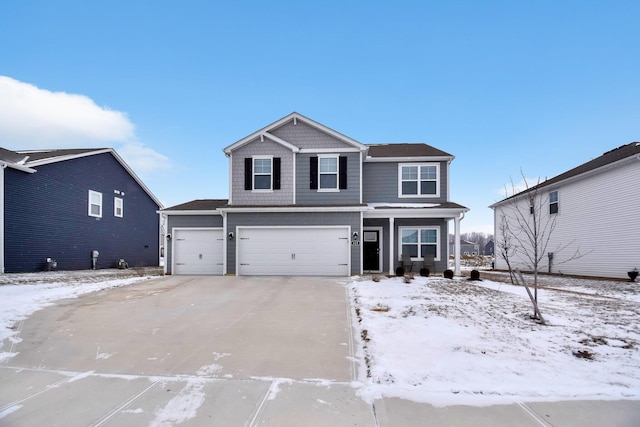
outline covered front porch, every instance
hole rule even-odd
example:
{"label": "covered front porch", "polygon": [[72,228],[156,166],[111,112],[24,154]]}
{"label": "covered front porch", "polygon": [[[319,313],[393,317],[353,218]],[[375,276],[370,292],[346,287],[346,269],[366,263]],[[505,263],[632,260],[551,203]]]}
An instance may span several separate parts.
{"label": "covered front porch", "polygon": [[395,275],[396,267],[403,265],[403,256],[413,272],[418,272],[423,266],[429,268],[432,273],[441,273],[448,268],[449,255],[448,238],[452,219],[455,238],[454,253],[454,275],[461,275],[460,248],[460,222],[469,208],[448,202],[440,204],[423,204],[399,205],[395,204],[369,205],[370,209],[363,212],[362,245],[362,269],[364,273],[375,273]]}

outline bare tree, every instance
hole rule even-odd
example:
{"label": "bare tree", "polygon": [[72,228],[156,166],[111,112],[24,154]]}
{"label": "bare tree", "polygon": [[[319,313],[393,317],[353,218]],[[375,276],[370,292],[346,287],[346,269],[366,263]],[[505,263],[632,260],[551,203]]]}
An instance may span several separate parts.
{"label": "bare tree", "polygon": [[500,214],[500,223],[498,226],[500,239],[495,241],[495,255],[503,258],[507,265],[510,276],[511,283],[515,284],[514,272],[511,263],[511,259],[515,254],[515,245],[511,241],[511,234],[509,230],[509,224],[504,214]]}
{"label": "bare tree", "polygon": [[[556,226],[556,215],[550,209],[549,193],[544,191],[545,187],[541,188],[539,179],[532,187],[522,173],[525,190],[511,198],[511,201],[501,219],[505,224],[501,231],[505,232],[501,238],[502,244],[513,251],[508,258],[512,259],[517,254],[520,258],[533,273],[534,277],[533,283],[534,289],[534,307],[538,301],[538,276],[543,259],[550,256],[549,246]],[[574,243],[575,240],[557,245],[551,253],[558,254]],[[561,262],[567,262],[581,256],[578,249],[574,254]],[[515,195],[516,187],[512,180],[512,190]],[[509,269],[512,275],[511,268],[508,261]]]}

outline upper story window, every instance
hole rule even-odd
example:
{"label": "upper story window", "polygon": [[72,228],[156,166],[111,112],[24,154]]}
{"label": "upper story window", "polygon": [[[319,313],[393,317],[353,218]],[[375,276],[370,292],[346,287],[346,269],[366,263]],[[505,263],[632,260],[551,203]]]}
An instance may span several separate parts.
{"label": "upper story window", "polygon": [[424,197],[439,196],[439,164],[401,164],[399,167],[399,197]]}
{"label": "upper story window", "polygon": [[272,190],[272,158],[259,158],[253,157],[253,190]]}
{"label": "upper story window", "polygon": [[558,191],[553,191],[549,193],[549,213],[552,214],[556,214],[559,212],[558,195]]}
{"label": "upper story window", "polygon": [[102,193],[91,190],[89,190],[88,195],[88,214],[89,216],[101,218],[102,216]]}
{"label": "upper story window", "polygon": [[313,156],[309,158],[309,169],[310,175],[309,188],[314,190],[323,191],[339,191],[347,188],[348,175],[347,172],[348,159],[346,156],[330,155],[321,155],[319,156]]}
{"label": "upper story window", "polygon": [[319,190],[338,190],[338,156],[333,156],[329,157],[319,156]]}
{"label": "upper story window", "polygon": [[268,156],[254,156],[245,158],[245,190],[265,191],[276,190],[280,190],[280,179],[281,159]]}
{"label": "upper story window", "polygon": [[114,216],[117,217],[123,217],[123,199],[118,197],[114,197]]}

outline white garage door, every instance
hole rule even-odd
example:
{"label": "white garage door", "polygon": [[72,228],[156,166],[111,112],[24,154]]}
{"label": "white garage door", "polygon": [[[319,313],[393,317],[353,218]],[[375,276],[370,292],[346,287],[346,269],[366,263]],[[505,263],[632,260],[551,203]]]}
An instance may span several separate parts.
{"label": "white garage door", "polygon": [[245,228],[239,227],[237,239],[237,261],[239,275],[290,275],[313,276],[348,276],[350,272],[350,243],[348,227],[323,227],[315,228],[303,227]]}
{"label": "white garage door", "polygon": [[173,274],[214,275],[223,275],[223,233],[222,229],[173,229]]}

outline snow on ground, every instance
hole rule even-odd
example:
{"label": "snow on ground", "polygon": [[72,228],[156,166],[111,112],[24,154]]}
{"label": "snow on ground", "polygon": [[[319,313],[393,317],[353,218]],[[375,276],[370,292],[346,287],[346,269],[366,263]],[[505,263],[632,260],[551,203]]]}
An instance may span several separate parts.
{"label": "snow on ground", "polygon": [[115,273],[111,270],[97,270],[99,271],[76,272],[58,272],[0,275],[0,361],[16,354],[2,350],[3,343],[19,342],[20,338],[15,336],[19,333],[17,326],[19,322],[29,317],[32,313],[52,304],[57,300],[77,297],[84,294],[111,288],[125,286],[149,279],[151,276],[138,276],[130,277],[132,273]]}
{"label": "snow on ground", "polygon": [[362,338],[360,356],[365,358],[362,396],[368,400],[380,397],[399,397],[435,405],[507,403],[517,401],[543,401],[581,399],[640,399],[640,284],[563,278],[545,278],[545,288],[539,290],[540,309],[548,325],[541,325],[531,319],[532,306],[524,288],[505,283],[489,281],[448,280],[441,277],[416,277],[410,284],[399,278],[383,278],[377,283],[363,278],[351,282],[350,289],[356,312],[354,323]]}

